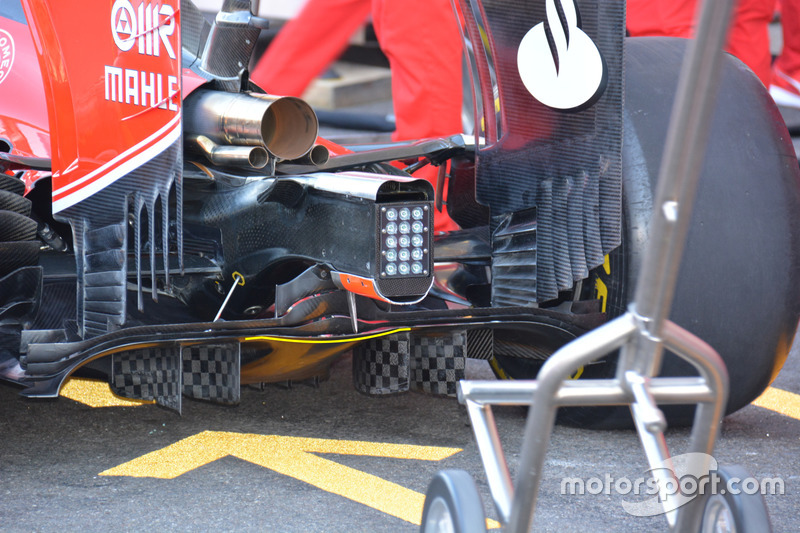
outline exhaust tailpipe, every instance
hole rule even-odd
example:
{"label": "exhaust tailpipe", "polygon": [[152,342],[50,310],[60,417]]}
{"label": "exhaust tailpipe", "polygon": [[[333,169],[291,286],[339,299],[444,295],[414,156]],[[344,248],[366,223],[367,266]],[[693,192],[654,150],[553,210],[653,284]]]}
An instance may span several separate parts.
{"label": "exhaust tailpipe", "polygon": [[220,145],[203,135],[194,135],[187,137],[187,141],[195,143],[202,151],[211,163],[218,166],[226,166],[247,167],[256,169],[260,169],[266,166],[269,161],[269,155],[266,149],[261,146],[244,146]]}
{"label": "exhaust tailpipe", "polygon": [[327,163],[330,157],[330,150],[325,146],[320,144],[316,144],[303,156],[297,159],[287,162],[291,164],[304,164],[318,166]]}
{"label": "exhaust tailpipe", "polygon": [[198,90],[188,96],[184,104],[184,130],[187,135],[202,135],[220,145],[251,146],[262,146],[277,159],[288,160],[300,158],[312,149],[317,138],[319,127],[316,115],[311,107],[304,101],[295,97],[281,97],[251,93],[236,93],[208,90]]}

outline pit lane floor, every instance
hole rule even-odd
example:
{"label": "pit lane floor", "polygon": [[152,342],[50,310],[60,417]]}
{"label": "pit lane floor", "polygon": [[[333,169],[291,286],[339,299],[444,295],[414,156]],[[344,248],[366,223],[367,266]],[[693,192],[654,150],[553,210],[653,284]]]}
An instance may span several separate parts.
{"label": "pit lane floor", "polygon": [[[243,389],[241,406],[230,408],[185,400],[182,417],[153,405],[92,407],[85,405],[110,396],[90,391],[92,383],[73,381],[67,391],[74,398],[35,402],[18,396],[16,387],[0,383],[0,528],[4,531],[202,531],[280,531],[365,532],[417,530],[426,486],[439,469],[459,468],[469,471],[476,479],[489,517],[496,519],[465,410],[455,400],[414,393],[378,398],[362,396],[352,388],[350,359],[347,355],[333,366],[330,378],[315,387],[296,383],[289,389],[276,386]],[[667,529],[664,516],[644,518],[626,514],[621,502],[638,498],[611,490],[597,495],[562,494],[563,478],[581,478],[589,489],[591,481],[646,478],[646,463],[634,431],[593,431],[557,426],[550,446],[535,525],[539,531],[635,531]],[[797,531],[800,477],[797,456],[800,449],[800,348],[797,344],[770,394],[787,391],[773,409],[751,405],[724,420],[714,458],[722,465],[741,464],[758,480],[781,478],[785,494],[765,496],[775,531]],[[513,473],[524,426],[524,411],[518,407],[494,410]],[[672,453],[679,454],[688,440],[688,430],[675,428],[667,433]],[[484,362],[469,367],[470,378],[486,378],[490,375]]]}
{"label": "pit lane floor", "polygon": [[[417,531],[425,489],[437,470],[453,468],[468,470],[476,480],[489,518],[497,519],[465,411],[455,400],[416,393],[373,399],[353,391],[349,356],[332,368],[331,377],[316,388],[298,383],[290,389],[270,385],[263,390],[244,388],[241,406],[229,408],[185,400],[182,417],[152,405],[92,407],[83,402],[100,404],[111,398],[102,384],[73,381],[67,391],[74,399],[31,401],[17,396],[17,389],[0,381],[0,531],[175,531],[388,532]],[[563,479],[581,479],[590,487],[593,480],[634,480],[647,477],[643,452],[634,431],[592,431],[558,426],[551,441],[534,526],[537,531],[581,532],[667,530],[664,516],[638,517],[626,513],[621,502],[643,500],[611,489],[595,495],[562,494]],[[742,464],[756,480],[781,479],[784,494],[766,496],[774,531],[797,531],[797,513],[800,508],[800,342],[796,344],[772,391],[761,403],[773,408],[750,406],[724,419],[715,453],[719,465]],[[494,410],[511,469],[515,470],[525,420],[522,408],[499,408]],[[321,134],[345,144],[387,141],[389,136],[324,127]],[[671,429],[667,435],[672,454],[680,454],[688,441],[687,429]],[[491,379],[491,373],[483,362],[470,362],[469,379]],[[384,114],[391,111],[391,102],[357,107],[356,112]],[[783,115],[790,127],[800,123],[800,112],[790,110]]]}

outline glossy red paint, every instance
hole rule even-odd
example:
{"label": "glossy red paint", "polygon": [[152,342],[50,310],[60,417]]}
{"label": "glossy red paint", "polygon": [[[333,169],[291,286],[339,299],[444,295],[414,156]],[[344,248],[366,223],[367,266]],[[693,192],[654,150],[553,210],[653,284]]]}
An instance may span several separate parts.
{"label": "glossy red paint", "polygon": [[[50,158],[50,143],[46,99],[33,40],[28,26],[20,22],[0,17],[0,101],[16,103],[0,108],[0,143],[13,154],[25,156]],[[31,183],[46,173],[28,172],[24,178]]]}
{"label": "glossy red paint", "polygon": [[181,130],[179,2],[175,0],[156,2],[137,0],[117,0],[112,3],[98,3],[90,9],[76,9],[72,3],[55,0],[44,2],[23,0],[44,81],[44,88],[50,125],[53,178],[53,212],[59,212],[92,195],[155,156],[180,137]]}
{"label": "glossy red paint", "polygon": [[[14,106],[4,106],[0,114],[0,143],[9,144],[11,153],[53,159],[55,212],[95,192],[112,181],[114,177],[147,159],[166,139],[173,140],[180,131],[180,90],[184,98],[207,81],[188,69],[180,70],[179,1],[117,0],[111,3],[99,3],[94,9],[76,10],[69,2],[21,0],[30,25],[0,17],[0,40],[7,35],[5,48],[0,44],[0,101],[20,103]],[[30,191],[38,180],[51,176],[50,172],[28,171],[22,177]],[[332,155],[341,155],[350,151],[321,137],[318,142],[328,147]],[[147,21],[140,17],[149,11]],[[175,83],[180,71],[180,83]]]}

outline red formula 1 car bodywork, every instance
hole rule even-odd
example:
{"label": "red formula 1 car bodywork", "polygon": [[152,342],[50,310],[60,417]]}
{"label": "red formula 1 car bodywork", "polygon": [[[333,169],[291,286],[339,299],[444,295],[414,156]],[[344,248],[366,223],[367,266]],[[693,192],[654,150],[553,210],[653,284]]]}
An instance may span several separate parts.
{"label": "red formula 1 car bodywork", "polygon": [[[417,388],[452,395],[467,357],[488,359],[499,378],[531,377],[556,348],[621,311],[633,286],[651,209],[652,190],[684,43],[665,39],[624,40],[624,9],[617,3],[573,0],[463,2],[464,30],[482,129],[478,146],[462,135],[353,152],[318,138],[315,112],[301,99],[267,95],[248,80],[246,68],[264,21],[253,15],[248,0],[227,0],[212,25],[188,0],[114,0],[76,8],[67,2],[12,0],[0,6],[0,271],[0,376],[24,387],[25,396],[55,397],[66,377],[79,370],[106,375],[114,392],[180,409],[182,397],[236,404],[241,384],[320,376],[334,359],[352,348],[355,387],[373,395]],[[798,167],[779,115],[754,77],[732,58],[725,74],[729,85],[716,111],[697,211],[673,318],[706,339],[726,358],[732,377],[731,411],[749,402],[765,388],[787,355],[798,319]],[[444,235],[433,235],[434,191],[430,184],[399,169],[395,162],[411,160],[450,167],[448,208],[463,230]],[[615,410],[570,412],[572,420],[587,425],[619,420]],[[614,375],[613,357],[583,369],[586,376]],[[664,373],[686,373],[679,362],[666,359]]]}

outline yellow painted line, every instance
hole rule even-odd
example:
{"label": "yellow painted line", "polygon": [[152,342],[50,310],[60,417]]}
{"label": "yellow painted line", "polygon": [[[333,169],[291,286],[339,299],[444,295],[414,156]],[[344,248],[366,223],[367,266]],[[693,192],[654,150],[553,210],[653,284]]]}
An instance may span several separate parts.
{"label": "yellow painted line", "polygon": [[411,328],[399,328],[370,335],[333,339],[300,339],[288,337],[266,336],[245,337],[245,341],[263,340],[269,340],[285,342],[298,343],[323,344],[357,342],[369,339],[376,338],[398,333],[411,331]]}
{"label": "yellow painted line", "polygon": [[762,395],[752,402],[753,405],[770,410],[795,419],[800,420],[800,394],[794,393],[773,387],[769,387]]}
{"label": "yellow painted line", "polygon": [[135,407],[147,404],[154,404],[154,401],[129,399],[113,394],[110,389],[108,383],[104,381],[73,377],[67,380],[60,390],[60,396],[65,397],[72,400],[94,408],[113,407]]}
{"label": "yellow painted line", "polygon": [[173,479],[185,473],[227,456],[233,456],[310,484],[328,492],[339,495],[416,525],[420,524],[425,495],[378,477],[315,455],[319,453],[368,456],[401,459],[439,461],[458,453],[462,449],[356,441],[347,441],[210,431],[205,431],[100,473],[104,476],[152,477],[162,479]]}

